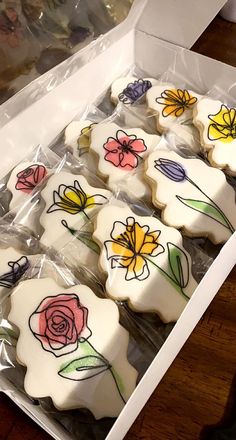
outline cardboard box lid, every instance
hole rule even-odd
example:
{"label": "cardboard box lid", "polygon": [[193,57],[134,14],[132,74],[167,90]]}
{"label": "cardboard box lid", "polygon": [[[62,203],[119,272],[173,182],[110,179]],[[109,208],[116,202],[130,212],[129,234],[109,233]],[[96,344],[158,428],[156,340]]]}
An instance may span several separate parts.
{"label": "cardboard box lid", "polygon": [[148,0],[144,10],[140,18],[137,26],[140,30],[164,40],[186,48],[190,48],[202,33],[226,2],[226,0]]}

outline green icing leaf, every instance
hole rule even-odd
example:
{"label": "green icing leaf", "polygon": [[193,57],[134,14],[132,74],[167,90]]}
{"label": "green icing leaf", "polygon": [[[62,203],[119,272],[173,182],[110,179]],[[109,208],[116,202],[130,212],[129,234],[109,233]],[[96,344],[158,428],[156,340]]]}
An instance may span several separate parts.
{"label": "green icing leaf", "polygon": [[213,205],[207,202],[191,199],[186,199],[179,196],[176,196],[180,202],[192,209],[201,213],[211,218],[227,228],[229,227],[227,220],[223,213],[221,213],[219,209]]}
{"label": "green icing leaf", "polygon": [[187,256],[183,250],[174,244],[169,242],[167,244],[168,252],[168,256],[170,268],[173,275],[177,283],[181,288],[185,288],[188,284],[189,280],[189,264]]}
{"label": "green icing leaf", "polygon": [[58,373],[59,375],[68,379],[77,381],[86,380],[104,372],[110,368],[109,362],[108,364],[105,359],[101,357],[92,355],[88,355],[77,359],[75,359],[68,363],[64,365],[62,365],[60,370]]}
{"label": "green icing leaf", "polygon": [[77,236],[78,239],[89,248],[99,255],[100,254],[100,250],[98,245],[95,243],[91,237],[91,234],[86,232],[79,232]]}

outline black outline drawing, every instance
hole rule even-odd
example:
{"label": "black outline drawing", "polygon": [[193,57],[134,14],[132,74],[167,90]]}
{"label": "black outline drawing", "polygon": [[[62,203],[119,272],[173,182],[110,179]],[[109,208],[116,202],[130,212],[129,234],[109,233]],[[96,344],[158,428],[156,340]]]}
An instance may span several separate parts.
{"label": "black outline drawing", "polygon": [[[29,329],[37,340],[39,341],[43,350],[52,354],[57,358],[64,356],[68,356],[77,350],[80,344],[87,343],[98,356],[91,355],[83,356],[79,358],[71,360],[63,365],[57,373],[60,377],[77,382],[87,380],[96,376],[102,373],[107,370],[109,370],[112,376],[119,394],[123,402],[126,403],[122,395],[114,373],[112,370],[112,366],[104,356],[96,350],[93,346],[88,340],[92,335],[92,332],[87,323],[88,319],[89,310],[85,306],[81,306],[79,298],[76,294],[70,293],[71,294],[62,293],[55,296],[48,296],[41,301],[35,312],[31,314],[28,320]],[[59,301],[65,303],[70,302],[72,299],[77,301],[78,306],[80,310],[87,311],[83,316],[83,326],[81,332],[86,328],[90,333],[90,334],[87,338],[79,337],[77,330],[76,331],[78,336],[76,348],[69,352],[63,353],[59,355],[55,353],[57,350],[61,350],[69,345],[67,335],[62,335],[66,337],[67,343],[63,345],[65,347],[57,348],[52,347],[50,341],[59,342],[55,339],[49,338],[45,333],[44,335],[34,332],[31,326],[31,318],[35,315],[39,314],[44,313],[52,308],[56,307],[56,303]],[[82,379],[73,379],[62,374],[62,373],[70,364],[88,358],[96,358],[100,360],[103,364],[104,368],[98,372],[91,375]],[[55,302],[45,307],[38,311],[43,303],[49,299],[55,299]],[[102,368],[97,366],[84,366],[79,369],[83,371],[88,370],[92,370],[98,368]],[[72,309],[64,305],[62,306],[69,310],[73,315],[73,326],[76,330],[76,328],[75,318]],[[46,349],[43,344],[42,339],[47,339],[48,344],[51,350]],[[65,319],[67,322],[67,328],[68,326],[68,321],[72,321],[72,320],[69,316],[65,315]],[[56,299],[61,296],[65,297],[66,295],[69,299],[58,300]],[[60,314],[65,314],[60,311]],[[47,323],[46,315],[45,319]]]}
{"label": "black outline drawing", "polygon": [[[188,181],[192,185],[202,194],[208,199],[210,203],[203,200],[193,199],[185,199],[178,195],[174,195],[178,200],[190,209],[194,210],[210,218],[214,221],[220,224],[227,229],[233,234],[235,231],[234,227],[221,209],[191,178],[189,178],[184,167],[180,163],[164,158],[160,158],[154,161],[155,164],[154,167],[157,171],[161,172],[166,177],[175,182],[179,182]],[[220,221],[203,211],[191,207],[186,203],[188,200],[193,202],[195,201],[212,207],[218,212],[225,223],[220,222]]]}
{"label": "black outline drawing", "polygon": [[[232,142],[235,138],[236,141],[236,108],[232,108],[225,106],[227,105],[222,104],[220,110],[215,114],[208,115],[208,120],[209,118],[211,122],[208,127],[208,131],[207,135],[209,140],[214,141],[216,141],[222,139],[227,139],[228,137],[232,137]],[[230,115],[231,110],[234,110],[235,114],[233,119],[229,125],[225,120],[225,114],[222,116],[224,121],[225,121],[225,125],[217,123],[212,119],[220,114],[222,110],[227,110],[227,114]],[[221,137],[215,138],[210,137],[210,127],[212,127],[221,134],[223,135]],[[226,135],[221,133],[226,129],[229,130],[229,134]],[[220,130],[219,126],[223,128]]]}
{"label": "black outline drawing", "polygon": [[[70,294],[63,293],[55,296],[49,296],[43,299],[40,303],[36,310],[30,316],[28,321],[29,327],[34,336],[38,339],[41,344],[42,348],[46,351],[52,353],[56,358],[72,353],[78,349],[79,343],[84,341],[88,339],[92,334],[92,333],[87,324],[88,311],[87,307],[81,306],[79,299],[77,295],[72,293]],[[33,316],[45,312],[50,309],[56,307],[56,305],[52,304],[39,311],[38,311],[45,300],[57,298],[61,296],[67,296],[68,300],[63,299],[62,301],[66,303],[74,299],[77,301],[79,307],[78,308],[86,312],[86,316],[83,316],[84,321],[83,324],[84,324],[82,329],[87,328],[90,334],[86,339],[82,337],[77,339],[77,347],[70,352],[60,354],[60,355],[55,354],[54,351],[56,352],[63,349],[65,347],[55,348],[50,344],[50,340],[53,342],[59,342],[55,339],[49,338],[46,334],[44,335],[37,333],[32,329],[30,321]],[[52,350],[47,350],[44,346],[41,339],[46,339],[49,346]],[[64,307],[73,313],[69,307],[63,306]],[[64,319],[71,320],[67,315]],[[64,347],[70,345],[70,343],[64,344]],[[64,335],[67,340],[68,338]],[[73,346],[75,343],[73,341]],[[78,334],[77,328],[76,331]],[[46,320],[46,315],[45,318]]]}
{"label": "black outline drawing", "polygon": [[[132,147],[132,143],[135,141],[140,141],[143,143],[144,149],[142,153],[146,151],[147,149],[144,139],[139,138],[138,139],[136,135],[132,134],[127,134],[124,130],[118,129],[116,133],[115,137],[110,136],[103,145],[104,150],[105,149],[106,153],[103,159],[110,163],[117,168],[122,168],[126,170],[133,170],[138,167],[139,163],[139,160],[142,160],[142,157],[138,154],[136,152]],[[125,164],[123,167],[121,164],[124,158],[126,153],[131,154],[135,157],[136,161],[136,163],[133,167],[129,164]],[[109,153],[118,154],[119,158],[119,162],[116,166],[113,161],[107,159],[108,154],[111,154]],[[117,147],[112,150],[112,151],[107,149],[106,146],[110,141],[115,141],[118,145]],[[124,137],[126,137],[130,138],[130,140],[127,145],[126,141],[123,142],[125,143],[121,143],[119,137],[119,133],[123,133]]]}
{"label": "black outline drawing", "polygon": [[[175,117],[181,116],[187,108],[189,108],[197,102],[197,97],[193,96],[191,96],[188,90],[184,89],[176,89],[178,96],[176,94],[172,89],[166,89],[160,94],[162,95],[158,97],[154,100],[159,104],[164,106],[164,107],[162,111],[162,115],[163,117],[167,117],[173,114],[174,112]],[[173,106],[177,107],[169,113],[168,114],[164,114],[166,108],[170,107],[174,107]],[[179,95],[179,91],[184,92],[184,96],[186,92],[188,94],[188,98],[182,97]],[[163,99],[172,102],[172,104],[167,104],[164,102],[157,101]],[[170,97],[168,96],[169,92],[170,92],[176,96],[177,97]],[[180,109],[182,109],[182,113],[179,115],[177,114]],[[194,100],[194,102],[190,103],[188,102],[192,100]]]}
{"label": "black outline drawing", "polygon": [[29,267],[30,265],[28,258],[25,256],[21,256],[18,260],[14,261],[10,261],[7,263],[11,270],[0,276],[0,286],[7,288],[12,288],[19,280]]}
{"label": "black outline drawing", "polygon": [[[184,250],[173,243],[167,242],[168,259],[171,272],[173,277],[154,262],[150,257],[157,257],[165,251],[165,248],[159,243],[157,243],[157,248],[153,252],[159,247],[163,249],[156,256],[138,253],[135,248],[135,238],[134,240],[134,244],[131,243],[128,235],[127,234],[127,227],[134,227],[136,223],[141,228],[146,230],[145,234],[156,234],[158,239],[161,233],[161,230],[154,231],[150,231],[150,226],[146,225],[141,226],[138,222],[135,221],[134,217],[126,217],[126,224],[120,221],[115,221],[113,224],[112,230],[110,234],[111,240],[105,240],[104,245],[106,252],[106,257],[108,261],[111,260],[111,269],[125,268],[126,270],[125,280],[129,282],[134,279],[139,281],[143,281],[148,278],[150,274],[150,270],[148,266],[148,262],[158,269],[168,282],[172,284],[178,292],[185,297],[186,300],[190,298],[184,293],[183,288],[187,287],[189,280],[189,264],[187,255]],[[184,261],[187,261],[187,279],[184,281],[184,273],[181,261],[179,257],[177,264],[179,268],[179,272],[182,276],[183,283],[177,279],[176,275],[173,268],[173,264],[171,264],[171,246],[179,250],[184,256]],[[127,258],[132,258],[131,265],[134,257],[135,258],[140,255],[143,258],[144,262],[143,270],[141,274],[137,276],[135,272],[133,278],[126,279],[129,272],[129,266],[122,265],[122,259]],[[109,256],[108,253],[107,243],[120,244],[125,248],[131,250],[133,253],[133,257],[126,257],[118,254],[116,259],[115,255]],[[113,232],[116,226],[116,223],[120,223],[125,227],[125,232],[118,237],[113,238]],[[147,274],[145,278],[141,278],[146,268]],[[128,222],[132,219],[133,225]]]}
{"label": "black outline drawing", "polygon": [[[120,101],[124,104],[132,104],[135,102],[145,94],[152,86],[152,85],[151,81],[142,79],[140,78],[128,84],[125,88],[118,96],[119,101]],[[141,94],[140,91],[140,85],[141,87]]]}
{"label": "black outline drawing", "polygon": [[[53,202],[46,212],[47,213],[51,213],[57,211],[63,211],[69,214],[74,215],[83,212],[85,216],[89,219],[89,218],[85,211],[86,208],[97,205],[103,205],[103,203],[99,203],[95,202],[95,201],[89,204],[88,201],[98,196],[106,200],[108,198],[101,194],[95,194],[88,196],[82,188],[78,180],[74,180],[74,186],[70,185],[60,184],[58,188],[58,191],[54,190],[53,193]],[[80,206],[69,199],[66,195],[67,190],[74,193],[78,196],[81,200],[81,206]],[[71,212],[67,211],[64,207],[60,207],[60,205],[67,205],[69,210],[73,210],[76,212]],[[56,202],[56,197],[58,197],[61,201]],[[63,194],[62,196],[60,195],[61,191]]]}
{"label": "black outline drawing", "polygon": [[[47,170],[45,166],[41,164],[37,164],[35,163],[22,170],[17,173],[16,178],[17,176],[17,181],[15,185],[15,189],[18,191],[28,190],[31,191],[40,183],[41,183],[44,178],[45,178],[47,174]],[[27,182],[27,178],[32,175],[33,173],[33,178],[35,183]],[[43,169],[43,173],[44,173],[41,179],[39,181],[39,169]],[[17,185],[20,183],[26,187],[24,189],[20,188],[17,188]],[[31,168],[36,167],[35,170]],[[31,171],[28,174],[27,171]],[[22,175],[20,174],[25,173]]]}

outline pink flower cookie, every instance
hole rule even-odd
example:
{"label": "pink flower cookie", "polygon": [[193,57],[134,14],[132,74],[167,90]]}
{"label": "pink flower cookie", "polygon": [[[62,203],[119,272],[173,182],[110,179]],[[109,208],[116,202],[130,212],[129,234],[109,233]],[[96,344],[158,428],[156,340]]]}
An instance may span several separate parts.
{"label": "pink flower cookie", "polygon": [[80,408],[88,408],[97,419],[104,417],[117,417],[136,386],[137,372],[127,361],[127,353],[129,334],[119,323],[119,313],[117,305],[109,299],[99,299],[86,285],[79,285],[64,289],[60,287],[51,278],[29,280],[20,283],[11,296],[11,311],[8,319],[19,328],[20,334],[17,344],[17,358],[27,369],[24,383],[25,391],[34,398],[51,397],[55,407],[61,410]]}
{"label": "pink flower cookie", "polygon": [[165,226],[156,218],[149,216],[144,217],[138,216],[128,207],[117,207],[110,205],[102,209],[97,216],[96,227],[93,236],[101,248],[101,252],[99,261],[101,269],[107,274],[106,289],[109,296],[117,300],[127,300],[131,308],[140,312],[157,312],[165,323],[177,320],[195,289],[197,285],[191,273],[191,260],[189,255],[183,247],[181,234],[176,229]]}
{"label": "pink flower cookie", "polygon": [[10,210],[14,209],[17,204],[27,199],[27,196],[30,196],[35,187],[41,183],[46,177],[48,172],[46,167],[42,163],[28,162],[23,162],[13,169],[13,170],[7,184],[8,189],[12,192],[12,199],[10,205]]}
{"label": "pink flower cookie", "polygon": [[147,134],[144,130],[137,128],[136,129],[122,128],[114,123],[99,123],[93,128],[91,136],[91,142],[90,149],[96,154],[99,159],[98,166],[98,171],[103,178],[108,179],[108,186],[112,189],[122,185],[126,185],[126,191],[135,192],[136,196],[142,198],[148,194],[148,189],[146,184],[143,179],[143,161],[145,157],[158,146],[160,140],[160,136]]}
{"label": "pink flower cookie", "polygon": [[[34,203],[30,203],[30,199],[35,188],[43,182],[47,178],[48,174],[48,170],[45,165],[39,162],[22,162],[14,168],[7,183],[7,189],[11,192],[12,196],[9,206],[9,211],[13,211],[12,212],[17,215],[20,211],[24,213],[18,217],[17,222],[19,222],[26,227],[31,231],[35,232],[35,228],[37,227],[37,222],[38,214],[40,207],[40,201],[35,199]],[[27,207],[27,215],[22,210],[23,204],[28,202]]]}

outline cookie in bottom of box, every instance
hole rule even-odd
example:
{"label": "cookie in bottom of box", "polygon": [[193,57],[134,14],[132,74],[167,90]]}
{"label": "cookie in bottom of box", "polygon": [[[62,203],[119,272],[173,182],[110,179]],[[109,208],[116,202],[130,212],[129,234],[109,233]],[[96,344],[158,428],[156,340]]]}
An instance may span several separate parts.
{"label": "cookie in bottom of box", "polygon": [[236,227],[236,216],[235,193],[234,189],[228,184],[224,173],[220,170],[211,167],[200,159],[185,158],[173,151],[159,150],[149,155],[146,164],[146,175],[152,189],[152,196],[153,204],[158,208],[162,210],[162,218],[165,223],[172,227],[181,228],[182,232],[191,237],[207,237],[215,244],[226,242],[234,232]]}
{"label": "cookie in bottom of box", "polygon": [[115,207],[110,205],[102,208],[97,217],[95,231],[93,236],[101,248],[100,261],[101,269],[108,274],[106,285],[107,294],[117,300],[127,300],[130,307],[136,311],[151,312],[156,312],[164,322],[176,321],[179,317],[195,289],[197,284],[191,273],[192,262],[189,254],[183,247],[181,234],[175,229],[166,226],[156,218],[151,216],[138,216],[128,207]]}
{"label": "cookie in bottom of box", "polygon": [[86,285],[79,285],[64,289],[56,284],[51,278],[28,280],[21,283],[14,290],[11,296],[11,311],[8,319],[19,328],[20,334],[17,344],[17,357],[21,363],[27,367],[24,385],[26,392],[31,396],[35,398],[51,397],[56,408],[62,410],[80,408],[87,408],[93,413],[96,419],[104,417],[117,417],[136,386],[137,372],[129,363],[127,359],[127,351],[129,339],[129,334],[119,323],[119,313],[117,305],[111,300],[98,298]]}

